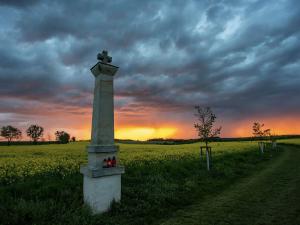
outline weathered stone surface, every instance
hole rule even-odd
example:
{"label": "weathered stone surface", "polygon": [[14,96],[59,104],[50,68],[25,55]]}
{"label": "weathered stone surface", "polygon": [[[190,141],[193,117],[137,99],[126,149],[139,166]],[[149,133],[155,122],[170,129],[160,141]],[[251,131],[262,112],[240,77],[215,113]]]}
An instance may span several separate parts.
{"label": "weathered stone surface", "polygon": [[92,74],[96,77],[97,76],[100,74],[106,74],[111,76],[115,75],[116,71],[117,72],[118,69],[119,68],[113,65],[101,62],[99,62],[91,68],[91,70]]}
{"label": "weathered stone surface", "polygon": [[103,50],[101,54],[100,52],[97,56],[97,59],[102,61],[104,63],[111,63],[112,61],[112,57],[108,56],[108,52],[105,50]]}
{"label": "weathered stone surface", "polygon": [[84,176],[84,183],[83,187],[84,197],[84,202],[89,205],[93,213],[100,213],[105,212],[110,209],[111,204],[114,200],[116,202],[120,201],[121,197],[121,177],[120,173],[112,176],[104,176],[97,178],[88,176]]}
{"label": "weathered stone surface", "polygon": [[101,74],[95,78],[94,98],[93,105],[92,131],[91,138],[91,145],[114,145],[114,113],[113,90],[113,77],[108,75],[103,75]]}
{"label": "weathered stone surface", "polygon": [[87,166],[81,166],[80,171],[80,172],[86,176],[88,176],[92,178],[96,178],[106,176],[116,175],[123,174],[125,172],[125,168],[123,166],[119,166],[111,168],[95,169],[91,169]]}
{"label": "weathered stone surface", "polygon": [[87,146],[87,149],[88,153],[115,153],[119,150],[119,146],[115,145],[91,145]]}
{"label": "weathered stone surface", "polygon": [[[95,78],[93,109],[92,123],[91,144],[87,147],[88,157],[88,164],[81,167],[80,171],[84,176],[84,186],[83,190],[85,203],[89,205],[94,213],[99,213],[107,211],[113,201],[120,201],[121,197],[121,174],[125,172],[124,167],[118,165],[117,151],[120,148],[114,144],[114,101],[113,78],[118,69],[118,67],[108,64],[112,60],[105,50],[97,57],[103,62],[99,62],[90,69]],[[107,160],[111,163],[110,159],[114,159],[115,165],[107,164]]]}

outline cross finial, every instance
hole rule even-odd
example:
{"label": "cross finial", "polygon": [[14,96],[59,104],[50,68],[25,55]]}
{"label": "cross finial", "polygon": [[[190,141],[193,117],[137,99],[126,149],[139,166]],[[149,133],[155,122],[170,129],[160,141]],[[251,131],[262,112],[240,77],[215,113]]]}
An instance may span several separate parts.
{"label": "cross finial", "polygon": [[104,63],[111,63],[112,61],[112,57],[108,56],[108,52],[105,50],[103,50],[101,54],[100,52],[97,56],[97,59],[102,61]]}

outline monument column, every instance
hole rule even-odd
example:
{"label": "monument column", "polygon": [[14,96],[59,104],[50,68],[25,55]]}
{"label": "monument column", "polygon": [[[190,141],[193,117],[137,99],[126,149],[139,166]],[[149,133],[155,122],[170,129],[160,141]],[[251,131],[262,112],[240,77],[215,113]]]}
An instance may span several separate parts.
{"label": "monument column", "polygon": [[95,78],[92,124],[91,143],[87,148],[88,156],[88,165],[82,166],[80,170],[84,177],[83,191],[84,197],[84,202],[89,205],[94,213],[100,213],[109,210],[111,203],[114,201],[118,202],[121,198],[121,174],[124,173],[124,167],[120,166],[119,167],[117,154],[118,148],[114,143],[114,118],[113,79],[119,67],[110,64],[113,59],[107,54],[107,50],[98,54],[97,59],[100,61],[90,69]]}

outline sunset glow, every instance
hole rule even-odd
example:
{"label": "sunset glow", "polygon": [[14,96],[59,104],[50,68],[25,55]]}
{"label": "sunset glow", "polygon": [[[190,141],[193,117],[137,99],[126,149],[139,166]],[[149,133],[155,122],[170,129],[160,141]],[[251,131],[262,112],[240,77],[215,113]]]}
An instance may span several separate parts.
{"label": "sunset glow", "polygon": [[271,129],[271,133],[274,135],[282,135],[295,134],[299,134],[300,132],[300,122],[299,118],[295,117],[289,117],[287,118],[264,118],[248,121],[235,121],[237,122],[232,125],[230,135],[235,137],[239,137],[252,136],[252,125],[254,121],[258,121],[265,124],[265,129]]}
{"label": "sunset glow", "polygon": [[172,138],[175,133],[177,129],[176,128],[166,127],[155,128],[149,127],[129,127],[125,128],[117,129],[115,134],[115,138],[120,139],[142,140],[146,140],[154,138]]}
{"label": "sunset glow", "polygon": [[[184,139],[197,138],[197,133],[194,127],[195,118],[193,116],[191,108],[191,115],[183,119],[172,122],[171,123],[172,117],[167,118],[160,116],[158,112],[146,114],[142,117],[134,117],[133,112],[129,118],[124,114],[120,114],[117,110],[115,114],[117,119],[115,123],[115,139],[121,139],[144,140],[155,138],[167,138]],[[47,140],[54,140],[54,134],[56,130],[66,130],[71,136],[75,136],[77,140],[89,140],[91,136],[91,124],[92,116],[90,110],[87,110],[83,115],[79,114],[71,115],[63,112],[60,116],[51,115],[47,115],[47,120],[44,116],[30,118],[29,116],[27,123],[17,122],[11,124],[20,128],[23,133],[23,140],[27,139],[25,132],[27,127],[31,124],[39,124],[45,128],[44,139]],[[222,126],[221,137],[247,137],[252,136],[252,124],[256,121],[264,123],[266,128],[270,128],[272,132],[277,135],[290,134],[300,134],[300,119],[295,116],[282,117],[279,119],[276,117],[271,118],[261,117],[250,118],[248,119],[224,120],[222,115],[217,115],[217,122],[216,126]],[[166,123],[167,119],[170,122]]]}

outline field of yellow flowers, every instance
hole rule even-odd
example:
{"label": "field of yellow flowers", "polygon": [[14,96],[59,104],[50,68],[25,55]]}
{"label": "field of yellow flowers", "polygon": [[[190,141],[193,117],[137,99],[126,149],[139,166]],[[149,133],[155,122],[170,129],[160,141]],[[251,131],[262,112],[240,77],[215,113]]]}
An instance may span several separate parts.
{"label": "field of yellow flowers", "polygon": [[102,215],[92,216],[88,208],[82,202],[82,176],[79,172],[80,165],[87,162],[86,151],[87,142],[77,142],[67,144],[8,146],[0,146],[0,224],[93,224],[126,224],[130,225],[153,224],[158,224],[161,219],[166,217],[176,210],[191,204],[197,199],[219,192],[246,176],[264,167],[264,162],[280,155],[280,151],[276,154],[268,152],[261,156],[256,142],[222,142],[212,143],[213,153],[212,169],[209,173],[206,168],[205,160],[199,160],[199,149],[200,143],[177,145],[131,144],[120,144],[120,163],[124,165],[126,172],[122,177],[122,204],[114,204],[111,211]]}

